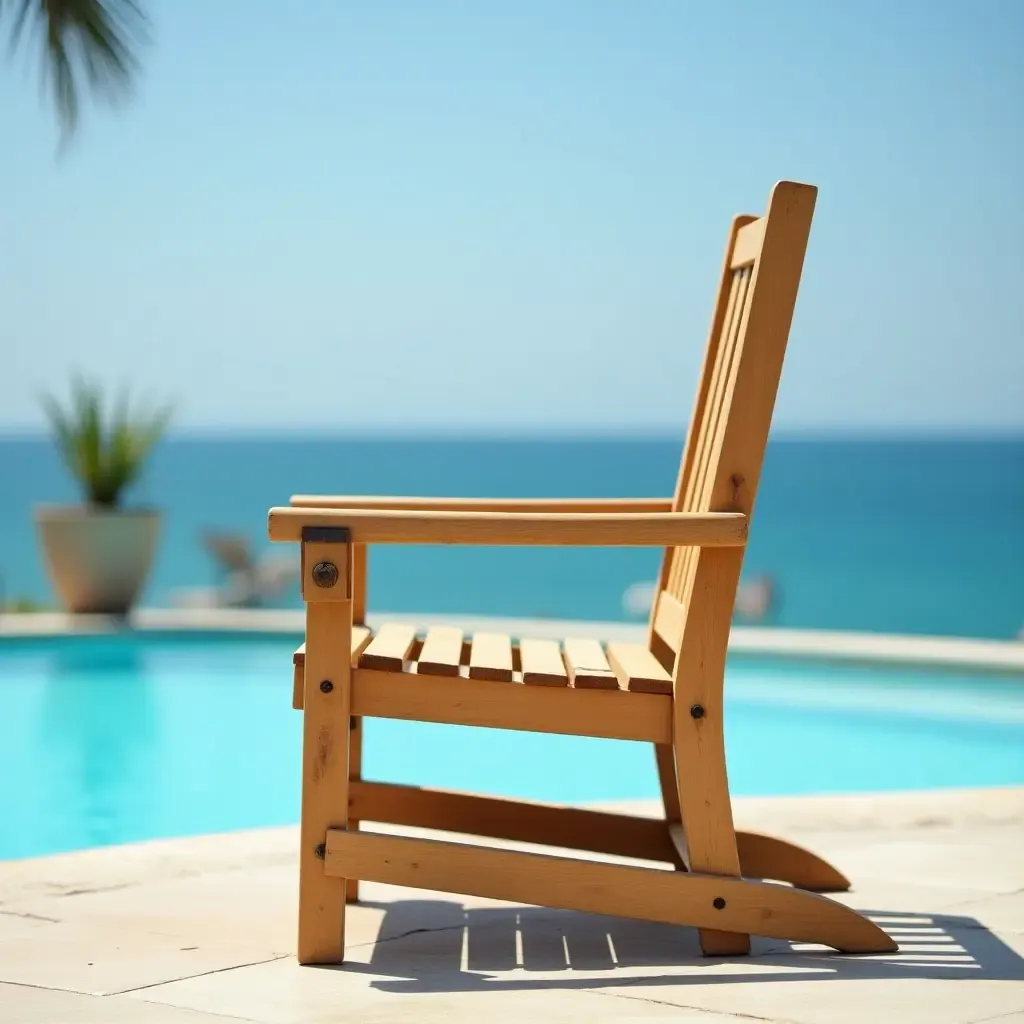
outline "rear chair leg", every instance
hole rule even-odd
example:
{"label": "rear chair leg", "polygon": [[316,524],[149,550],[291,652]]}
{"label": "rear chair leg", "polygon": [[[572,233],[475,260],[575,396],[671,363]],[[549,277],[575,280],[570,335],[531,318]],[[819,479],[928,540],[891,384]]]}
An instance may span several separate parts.
{"label": "rear chair leg", "polygon": [[[686,766],[685,774],[677,774],[677,790],[681,812],[681,827],[669,828],[681,861],[690,872],[740,878],[740,868],[737,843],[732,820],[731,806],[725,769],[724,746],[721,728],[712,727],[702,734],[698,733],[699,726],[680,728],[678,720],[682,715],[692,720],[688,708],[676,708],[676,741],[680,762]],[[698,933],[702,950],[706,956],[732,956],[749,954],[750,938],[747,934],[701,928]]]}
{"label": "rear chair leg", "polygon": [[[738,878],[741,872],[726,769],[724,733],[724,675],[730,624],[743,556],[743,548],[706,548],[697,553],[688,600],[688,609],[673,672],[673,735],[681,829],[670,829],[684,863],[691,872]],[[701,928],[699,934],[704,955],[742,955],[750,952],[750,940],[747,934]]]}
{"label": "rear chair leg", "polygon": [[[363,724],[362,719],[353,715],[350,719],[349,772],[350,781],[361,781],[363,730]],[[346,882],[346,901],[351,904],[359,901],[359,879],[349,878]],[[348,818],[348,827],[349,831],[358,831],[360,824],[358,819]]]}
{"label": "rear chair leg", "polygon": [[[850,890],[850,881],[832,864],[807,849],[782,839],[748,831],[736,831],[741,876],[748,878],[787,882],[805,890],[818,893],[841,892]],[[671,826],[681,827],[674,755],[670,746],[655,743],[655,755],[666,821]],[[677,848],[675,863],[677,869],[686,870],[685,865]]]}
{"label": "rear chair leg", "polygon": [[[354,625],[365,625],[367,605],[368,550],[366,544],[353,544],[351,548],[352,604],[352,613]],[[350,720],[349,779],[358,782],[362,777],[363,721],[354,715]],[[350,903],[359,902],[359,879],[352,878],[346,880],[346,901]],[[348,818],[348,830],[358,831],[360,823],[357,819]]]}
{"label": "rear chair leg", "polygon": [[[655,744],[655,756],[665,818],[671,830],[674,826],[681,828],[681,815],[673,747],[665,744]],[[674,847],[674,865],[677,870],[686,870],[686,865],[680,850]]]}

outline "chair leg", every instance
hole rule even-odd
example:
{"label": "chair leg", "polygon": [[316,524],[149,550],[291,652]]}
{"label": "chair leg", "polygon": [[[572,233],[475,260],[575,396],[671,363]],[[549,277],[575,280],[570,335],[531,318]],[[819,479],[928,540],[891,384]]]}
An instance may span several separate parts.
{"label": "chair leg", "polygon": [[[673,741],[684,846],[682,853],[690,872],[740,878],[740,865],[726,770],[724,730],[724,678],[730,623],[743,560],[743,548],[709,548],[698,550],[686,595],[687,610],[673,670]],[[706,955],[738,955],[749,953],[749,935],[701,928],[700,944]]]}
{"label": "chair leg", "polygon": [[[677,777],[673,749],[671,745],[661,744],[654,744],[656,764],[664,811],[665,819],[669,826],[682,824],[677,784]],[[687,870],[686,865],[679,851],[675,850],[674,863],[676,870]]]}
{"label": "chair leg", "polygon": [[[724,741],[720,705],[716,708],[703,707],[700,716],[693,716],[690,706],[675,708],[675,741],[676,761],[686,766],[685,774],[676,772],[676,784],[685,849],[679,851],[688,869],[697,873],[739,878],[741,874],[737,841],[733,823],[731,803],[726,773]],[[751,938],[747,934],[701,928],[699,934],[702,951],[709,956],[732,956],[749,954]]]}
{"label": "chair leg", "polygon": [[[346,827],[348,815],[350,720],[352,671],[351,659],[352,603],[348,596],[348,544],[333,542],[303,542],[303,595],[306,601],[306,656],[304,673],[302,783],[300,824],[298,958],[300,964],[335,964],[344,962],[345,934],[346,880],[326,873],[326,842],[329,829]],[[324,586],[313,581],[314,565],[323,578],[325,564],[332,569],[335,582]]]}
{"label": "chair leg", "polygon": [[[364,544],[353,544],[351,549],[352,603],[352,613],[354,624],[365,625],[367,607],[368,547]],[[349,772],[349,780],[362,780],[362,752],[364,724],[360,718],[352,717],[350,721]],[[346,901],[350,903],[359,902],[359,879],[352,878],[346,880]],[[349,817],[347,827],[351,830],[359,830],[360,820]]]}
{"label": "chair leg", "polygon": [[808,891],[820,893],[848,891],[851,887],[848,879],[830,863],[807,849],[781,839],[752,832],[736,832],[742,875],[749,878],[788,882],[797,887]]}
{"label": "chair leg", "polygon": [[[736,835],[742,877],[786,882],[808,891],[821,893],[849,891],[851,883],[836,867],[813,852],[788,841],[759,833],[739,830]],[[670,746],[655,744],[655,755],[666,821],[670,825],[681,823],[673,752]],[[677,856],[676,867],[685,871],[685,865],[681,857]]]}
{"label": "chair leg", "polygon": [[[350,721],[349,776],[350,781],[360,781],[362,777],[362,751],[364,727],[362,719],[356,716],[352,716]],[[346,901],[351,904],[359,901],[359,879],[349,877],[346,881]],[[350,831],[359,831],[360,820],[349,817],[347,826]]]}

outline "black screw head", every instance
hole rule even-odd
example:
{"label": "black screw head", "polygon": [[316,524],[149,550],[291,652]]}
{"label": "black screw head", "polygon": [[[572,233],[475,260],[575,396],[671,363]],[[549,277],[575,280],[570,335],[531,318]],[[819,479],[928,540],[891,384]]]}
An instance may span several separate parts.
{"label": "black screw head", "polygon": [[691,718],[698,719],[704,717],[705,713],[704,707],[700,704],[693,704],[690,709]]}
{"label": "black screw head", "polygon": [[316,563],[313,568],[311,574],[314,584],[321,588],[331,588],[337,583],[339,575],[337,567],[333,563],[324,561]]}
{"label": "black screw head", "polygon": [[332,692],[333,688],[333,683],[329,680],[325,680],[320,683],[320,691],[326,694]]}
{"label": "black screw head", "polygon": [[726,900],[721,897],[716,897],[713,901],[714,908],[720,910],[725,909],[726,905]]}
{"label": "black screw head", "polygon": [[317,859],[324,860],[326,855],[326,846],[323,842],[315,848],[315,855]]}

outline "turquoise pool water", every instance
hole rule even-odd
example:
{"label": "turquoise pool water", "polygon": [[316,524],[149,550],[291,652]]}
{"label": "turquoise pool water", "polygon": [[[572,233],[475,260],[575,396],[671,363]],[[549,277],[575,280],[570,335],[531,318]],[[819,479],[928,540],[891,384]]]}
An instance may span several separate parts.
{"label": "turquoise pool water", "polygon": [[[295,822],[298,818],[301,714],[291,710],[291,657],[297,638],[167,634],[0,641],[0,858],[23,857],[114,843]],[[789,794],[1024,783],[1024,679],[886,667],[862,668],[736,656],[729,664],[727,733],[731,785],[736,794]],[[367,722],[364,772],[367,777],[551,800],[576,801],[657,796],[651,749],[639,744],[376,720]]]}

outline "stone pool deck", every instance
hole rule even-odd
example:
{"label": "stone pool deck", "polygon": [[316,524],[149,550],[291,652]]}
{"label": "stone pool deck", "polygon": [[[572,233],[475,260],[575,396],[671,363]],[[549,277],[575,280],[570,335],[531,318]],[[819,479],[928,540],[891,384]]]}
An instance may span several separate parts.
{"label": "stone pool deck", "polygon": [[[349,963],[343,968],[300,968],[294,960],[297,832],[283,828],[118,847],[0,864],[0,1022],[10,1024],[225,1024],[235,1021],[281,1024],[492,1021],[585,1022],[661,1019],[683,1023],[773,1021],[803,1024],[867,1024],[890,1021],[959,1024],[1024,1021],[1024,788],[850,797],[738,799],[738,824],[792,838],[829,857],[854,880],[854,891],[837,897],[877,919],[903,946],[897,955],[854,957],[755,939],[754,956],[735,960],[702,959],[692,930],[365,884],[363,904],[349,909]],[[652,802],[606,806],[655,814]]]}

